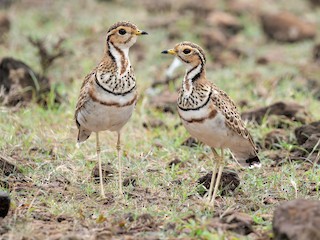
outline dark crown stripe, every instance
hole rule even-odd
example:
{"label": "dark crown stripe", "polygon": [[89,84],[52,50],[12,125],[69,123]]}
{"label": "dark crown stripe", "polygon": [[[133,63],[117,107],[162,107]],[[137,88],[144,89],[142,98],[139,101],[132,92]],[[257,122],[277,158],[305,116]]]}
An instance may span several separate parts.
{"label": "dark crown stripe", "polygon": [[114,24],[109,28],[107,32],[108,32],[108,33],[117,28],[120,26],[124,26],[134,28],[132,29],[137,29],[137,26],[129,22],[123,21],[122,22],[118,22]]}

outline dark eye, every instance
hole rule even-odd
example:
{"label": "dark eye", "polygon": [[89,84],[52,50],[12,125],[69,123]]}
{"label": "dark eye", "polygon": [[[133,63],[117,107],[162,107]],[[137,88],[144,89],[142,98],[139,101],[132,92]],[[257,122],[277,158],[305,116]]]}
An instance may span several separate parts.
{"label": "dark eye", "polygon": [[186,49],[184,50],[183,51],[184,54],[188,54],[192,51],[190,49]]}
{"label": "dark eye", "polygon": [[120,35],[122,35],[126,34],[126,30],[122,29],[120,29],[119,32]]}

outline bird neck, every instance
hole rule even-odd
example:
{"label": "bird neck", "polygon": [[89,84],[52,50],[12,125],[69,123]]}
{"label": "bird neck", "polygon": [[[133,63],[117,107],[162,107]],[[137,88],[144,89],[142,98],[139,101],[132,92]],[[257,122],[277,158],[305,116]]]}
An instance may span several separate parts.
{"label": "bird neck", "polygon": [[186,95],[190,95],[192,92],[194,86],[198,80],[206,77],[206,73],[205,71],[204,64],[200,63],[199,65],[193,66],[188,67],[185,74],[183,84],[183,89]]}
{"label": "bird neck", "polygon": [[110,59],[111,60],[116,63],[117,68],[117,72],[119,76],[120,76],[129,71],[131,64],[130,65],[129,54],[129,48],[121,48],[117,46],[112,42],[108,40],[105,49],[105,57]]}

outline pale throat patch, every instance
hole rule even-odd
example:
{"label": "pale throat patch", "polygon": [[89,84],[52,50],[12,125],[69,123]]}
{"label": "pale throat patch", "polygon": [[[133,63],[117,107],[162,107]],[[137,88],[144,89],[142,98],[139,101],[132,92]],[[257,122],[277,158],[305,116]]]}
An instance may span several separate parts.
{"label": "pale throat patch", "polygon": [[189,97],[192,92],[193,88],[193,85],[192,80],[195,76],[201,72],[202,68],[201,64],[200,63],[197,67],[192,70],[191,70],[192,68],[187,69],[186,72],[183,83],[183,88],[185,93],[185,97]]}
{"label": "pale throat patch", "polygon": [[[129,48],[130,47],[121,49],[121,48],[116,49],[114,45],[111,43],[109,43],[109,49],[111,53],[114,57],[118,68],[120,71],[118,71],[118,77],[120,77],[126,73],[128,71],[129,71],[131,64],[130,65],[129,54]],[[123,63],[126,64],[126,68],[124,72],[121,74],[122,65]],[[122,54],[118,51],[120,51],[123,53],[123,57]],[[124,59],[121,58],[125,57],[124,58]]]}

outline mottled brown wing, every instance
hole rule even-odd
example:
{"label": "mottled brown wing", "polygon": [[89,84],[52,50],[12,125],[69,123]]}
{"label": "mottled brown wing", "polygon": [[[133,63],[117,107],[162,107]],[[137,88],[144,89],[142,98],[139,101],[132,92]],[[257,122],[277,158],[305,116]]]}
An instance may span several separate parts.
{"label": "mottled brown wing", "polygon": [[212,85],[212,91],[215,91],[219,94],[212,94],[211,98],[214,104],[221,112],[225,117],[227,126],[239,135],[246,139],[248,139],[254,148],[255,149],[257,148],[256,147],[252,137],[249,132],[246,128],[243,122],[235,104],[231,98],[223,91],[221,90],[213,84]]}
{"label": "mottled brown wing", "polygon": [[74,118],[76,122],[77,127],[79,128],[80,126],[77,120],[77,115],[79,111],[89,99],[89,93],[88,93],[91,82],[94,81],[94,76],[96,72],[97,68],[95,68],[91,73],[86,76],[82,84],[80,91],[80,93],[76,107]]}

